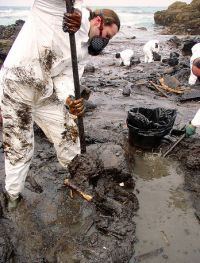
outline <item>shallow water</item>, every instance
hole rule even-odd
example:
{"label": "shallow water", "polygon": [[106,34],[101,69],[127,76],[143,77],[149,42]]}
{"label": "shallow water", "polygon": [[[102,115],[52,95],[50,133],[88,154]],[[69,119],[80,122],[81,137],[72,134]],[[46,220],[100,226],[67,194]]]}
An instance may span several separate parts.
{"label": "shallow water", "polygon": [[135,156],[135,165],[134,172],[138,178],[136,188],[140,191],[138,195],[140,206],[136,220],[137,227],[136,230],[136,235],[138,240],[135,246],[135,259],[131,259],[130,263],[136,262],[155,263],[169,262],[172,263],[195,263],[200,262],[200,226],[194,214],[194,210],[191,203],[189,193],[183,190],[183,175],[176,162],[162,158],[158,155],[146,154],[143,155],[140,153]]}

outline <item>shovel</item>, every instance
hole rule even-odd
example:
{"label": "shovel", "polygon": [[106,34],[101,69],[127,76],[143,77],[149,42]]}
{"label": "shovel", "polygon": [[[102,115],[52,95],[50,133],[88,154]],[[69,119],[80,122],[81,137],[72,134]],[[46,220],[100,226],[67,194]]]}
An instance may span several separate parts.
{"label": "shovel", "polygon": [[[73,33],[69,33],[70,44],[71,52],[71,57],[73,74],[75,93],[75,98],[76,100],[81,98],[80,87],[79,78],[78,65],[77,58],[76,45],[75,34]],[[83,119],[82,117],[78,117],[78,126],[80,143],[81,149],[81,153],[86,153],[85,135],[84,130],[84,126]],[[68,13],[72,13],[74,4],[74,0],[66,0],[66,8]]]}
{"label": "shovel", "polygon": [[163,157],[165,157],[179,144],[185,137],[185,132],[178,140],[178,141],[173,144],[170,148],[170,149],[166,151],[163,155]]}

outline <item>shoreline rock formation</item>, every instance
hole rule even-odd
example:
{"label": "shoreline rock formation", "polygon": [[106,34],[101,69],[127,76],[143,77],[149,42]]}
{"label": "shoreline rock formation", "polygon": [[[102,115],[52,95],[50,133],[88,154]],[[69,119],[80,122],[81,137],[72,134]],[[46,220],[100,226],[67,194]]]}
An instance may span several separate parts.
{"label": "shoreline rock formation", "polygon": [[200,0],[194,0],[189,4],[188,4],[184,2],[178,1],[170,5],[167,10],[157,11],[154,15],[154,19],[156,24],[167,27],[165,29],[165,33],[168,34],[173,34],[196,35],[200,34]]}

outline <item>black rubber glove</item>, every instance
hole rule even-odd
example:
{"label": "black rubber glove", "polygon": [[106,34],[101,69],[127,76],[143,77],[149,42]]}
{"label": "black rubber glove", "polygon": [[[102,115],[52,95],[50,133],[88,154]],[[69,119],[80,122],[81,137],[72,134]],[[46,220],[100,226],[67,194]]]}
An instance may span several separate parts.
{"label": "black rubber glove", "polygon": [[80,29],[81,25],[82,14],[80,10],[76,9],[74,9],[72,13],[68,13],[66,12],[63,17],[63,31],[66,32],[71,33],[75,33]]}

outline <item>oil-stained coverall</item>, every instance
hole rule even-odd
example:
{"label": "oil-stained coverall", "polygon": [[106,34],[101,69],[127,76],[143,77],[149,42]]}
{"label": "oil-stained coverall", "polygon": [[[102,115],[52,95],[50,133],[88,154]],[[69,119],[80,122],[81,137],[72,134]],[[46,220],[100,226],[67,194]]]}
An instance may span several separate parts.
{"label": "oil-stained coverall", "polygon": [[[74,121],[76,117],[65,110],[64,103],[66,99],[69,95],[74,95],[74,88],[71,61],[71,57],[69,37],[69,33],[64,33],[62,29],[63,15],[66,10],[65,0],[35,0],[28,18],[13,45],[5,61],[0,73],[0,84],[2,96],[3,137],[5,156],[5,171],[6,175],[5,186],[6,190],[11,197],[15,198],[22,191],[34,151],[34,135],[33,126],[34,122],[43,130],[46,135],[54,144],[59,162],[65,167],[80,151],[80,147],[76,123]],[[81,77],[85,63],[84,59],[88,53],[88,33],[90,28],[89,17],[89,11],[81,7],[82,1],[76,0],[75,7],[81,9],[82,13],[81,29],[76,33],[77,55],[79,63],[79,76]]]}
{"label": "oil-stained coverall", "polygon": [[197,76],[194,75],[192,71],[192,67],[193,63],[194,60],[200,57],[200,43],[195,44],[192,48],[192,55],[190,59],[190,65],[191,71],[188,83],[191,85],[194,85],[195,84],[197,80]]}

